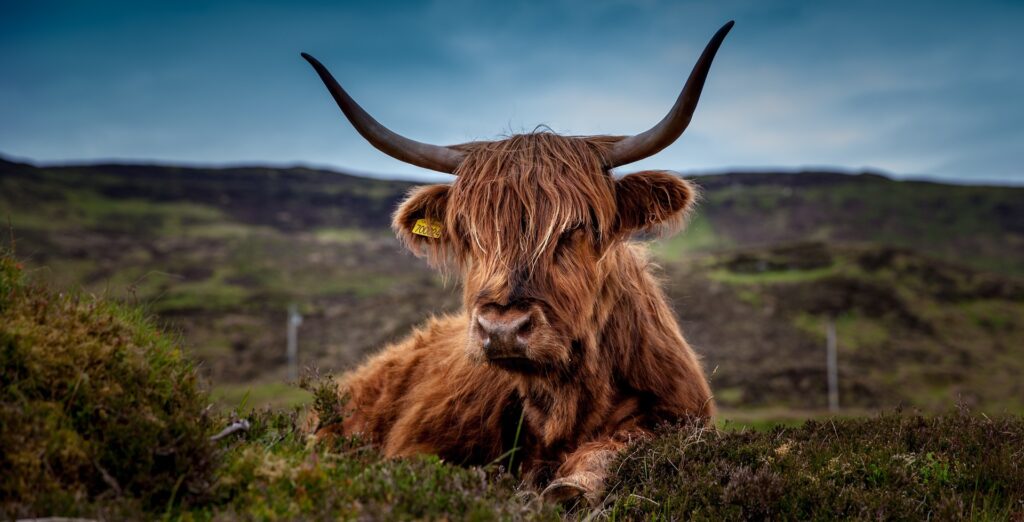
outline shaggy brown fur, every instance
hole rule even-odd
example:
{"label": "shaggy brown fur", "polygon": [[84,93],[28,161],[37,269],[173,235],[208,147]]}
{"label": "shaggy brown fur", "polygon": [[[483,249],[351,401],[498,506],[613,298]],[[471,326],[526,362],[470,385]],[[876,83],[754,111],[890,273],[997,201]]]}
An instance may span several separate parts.
{"label": "shaggy brown fur", "polygon": [[[339,381],[340,391],[349,397],[343,433],[362,433],[380,444],[388,457],[433,452],[452,462],[472,464],[490,463],[516,445],[522,473],[556,499],[585,493],[591,500],[601,493],[608,463],[630,440],[647,435],[658,424],[690,416],[711,417],[714,407],[698,358],[685,341],[641,247],[626,240],[636,231],[672,230],[682,225],[696,195],[693,186],[671,174],[650,170],[615,179],[602,166],[608,148],[618,137],[565,137],[545,131],[504,139],[457,146],[468,153],[453,184],[422,187],[413,191],[394,215],[393,226],[405,245],[438,267],[460,275],[464,286],[464,311],[432,320],[404,341],[388,347]],[[512,359],[494,358],[486,351],[480,317],[514,317],[527,322],[518,336],[522,352]],[[422,217],[443,223],[443,236],[437,239],[412,234],[412,226]],[[513,440],[521,417],[522,434]]]}

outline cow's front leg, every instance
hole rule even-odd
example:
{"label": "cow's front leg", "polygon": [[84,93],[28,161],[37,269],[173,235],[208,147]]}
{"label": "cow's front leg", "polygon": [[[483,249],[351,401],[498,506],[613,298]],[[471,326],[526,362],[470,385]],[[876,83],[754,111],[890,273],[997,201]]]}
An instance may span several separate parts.
{"label": "cow's front leg", "polygon": [[614,437],[582,444],[570,454],[556,472],[555,478],[545,489],[542,494],[545,499],[556,501],[564,501],[582,496],[592,505],[599,504],[605,489],[605,481],[609,473],[609,467],[619,454],[631,441],[647,435],[642,432],[619,433]]}

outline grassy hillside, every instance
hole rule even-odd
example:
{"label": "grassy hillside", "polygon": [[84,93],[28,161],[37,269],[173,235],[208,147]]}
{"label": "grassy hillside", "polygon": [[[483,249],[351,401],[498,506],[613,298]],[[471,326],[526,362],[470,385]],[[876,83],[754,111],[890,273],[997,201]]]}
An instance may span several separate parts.
{"label": "grassy hillside", "polygon": [[[989,412],[1022,411],[1024,392],[1016,376],[1024,370],[1024,299],[1019,288],[1024,266],[1024,189],[955,186],[890,180],[879,176],[808,172],[795,174],[728,174],[696,178],[705,193],[699,210],[686,232],[655,245],[666,283],[688,337],[705,359],[719,402],[728,409],[817,410],[825,405],[823,321],[834,316],[839,334],[841,404],[856,411],[907,404],[938,411],[960,400]],[[345,369],[385,343],[399,338],[427,316],[457,307],[459,293],[402,250],[387,229],[388,215],[410,185],[305,169],[206,169],[113,165],[42,168],[0,161],[0,214],[9,219],[29,276],[144,307],[185,338],[188,352],[202,362],[199,371],[216,383],[215,396],[226,405],[246,401],[292,405],[309,397],[284,385],[285,310],[289,303],[297,303],[305,319],[300,331],[300,363],[330,372]]]}
{"label": "grassy hillside", "polygon": [[899,182],[874,174],[849,175],[823,172],[803,172],[794,174],[750,173],[698,177],[694,180],[705,190],[694,234],[680,236],[664,245],[662,252],[669,257],[691,250],[718,250],[731,247],[752,247],[805,241],[850,242],[913,249],[936,258],[979,269],[1024,276],[1024,188],[960,186],[923,182]]}
{"label": "grassy hillside", "polygon": [[[311,441],[299,430],[300,413],[253,412],[215,413],[206,407],[209,398],[196,384],[194,368],[172,338],[152,325],[141,310],[89,296],[51,291],[26,279],[22,265],[0,250],[0,371],[5,377],[0,390],[0,466],[0,512],[7,518],[62,516],[108,519],[222,520],[393,519],[554,520],[561,518],[740,520],[770,518],[805,519],[957,519],[1000,520],[1024,516],[1024,419],[1016,417],[994,419],[961,412],[932,418],[899,414],[859,420],[832,420],[761,432],[710,430],[703,426],[668,426],[655,438],[634,444],[619,456],[602,502],[596,506],[547,504],[497,463],[481,468],[461,468],[428,455],[396,460],[383,460],[375,447],[357,439]],[[340,407],[332,387],[311,385],[320,418],[328,418]],[[208,438],[237,417],[242,413],[251,427],[216,440]]]}
{"label": "grassy hillside", "polygon": [[[395,205],[412,185],[406,182],[375,180],[333,172],[299,168],[284,169],[262,168],[203,169],[144,165],[97,165],[39,168],[0,159],[0,206],[33,238],[42,241],[54,232],[85,229],[130,236],[186,232],[218,238],[248,227],[263,227],[285,232],[315,233],[344,238],[354,230],[385,230]],[[867,242],[881,245],[912,248],[938,258],[985,270],[1024,276],[1024,188],[944,185],[926,182],[899,182],[874,174],[853,175],[812,171],[795,173],[736,173],[694,177],[704,192],[700,211],[687,234],[660,245],[659,252],[668,260],[692,252],[809,241]]]}
{"label": "grassy hillside", "polygon": [[959,401],[990,412],[1024,412],[1024,384],[1018,377],[1024,369],[1024,282],[943,262],[907,250],[868,246],[832,246],[822,243],[807,243],[706,256],[692,263],[667,266],[667,284],[688,338],[704,356],[719,403],[726,407],[824,408],[825,404],[825,322],[831,318],[837,330],[841,405],[858,410],[905,405],[936,411]]}

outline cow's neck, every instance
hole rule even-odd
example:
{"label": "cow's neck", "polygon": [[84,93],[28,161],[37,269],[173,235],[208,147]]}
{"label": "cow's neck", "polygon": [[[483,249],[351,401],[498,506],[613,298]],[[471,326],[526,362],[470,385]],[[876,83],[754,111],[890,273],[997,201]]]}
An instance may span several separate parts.
{"label": "cow's neck", "polygon": [[622,244],[607,254],[605,276],[600,285],[600,294],[591,322],[595,327],[590,338],[579,340],[587,346],[575,347],[572,371],[559,375],[532,376],[521,379],[519,386],[529,424],[543,444],[549,447],[574,443],[573,439],[603,426],[621,389],[620,375],[628,361],[644,357],[638,351],[657,349],[662,345],[684,343],[680,331],[661,290],[649,271],[644,251],[638,247]]}

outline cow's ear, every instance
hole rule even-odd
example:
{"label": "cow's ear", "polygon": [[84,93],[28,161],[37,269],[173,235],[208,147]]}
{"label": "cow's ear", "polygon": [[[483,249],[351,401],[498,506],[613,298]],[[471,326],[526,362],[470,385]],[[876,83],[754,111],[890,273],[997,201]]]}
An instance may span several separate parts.
{"label": "cow's ear", "polygon": [[413,188],[394,214],[392,220],[392,226],[399,238],[415,255],[433,257],[444,249],[447,241],[444,223],[450,185],[429,185]]}
{"label": "cow's ear", "polygon": [[624,233],[638,232],[659,233],[670,233],[681,228],[698,195],[697,189],[694,185],[670,172],[660,171],[644,171],[625,176],[616,181],[616,198],[619,228]]}

